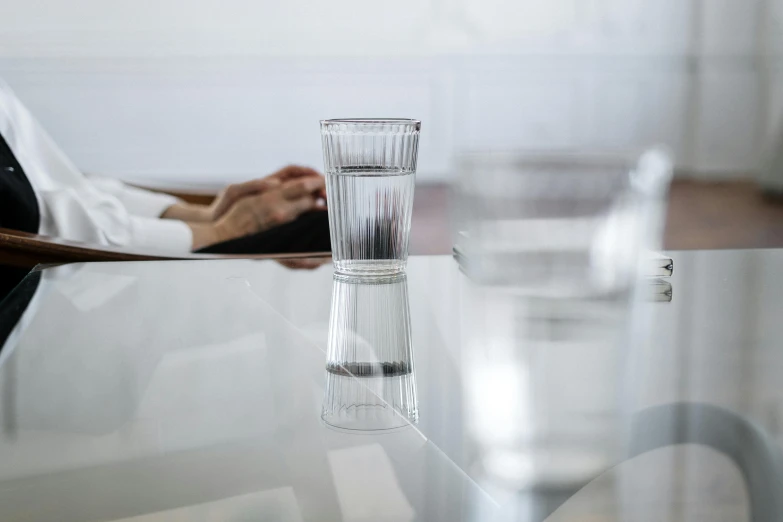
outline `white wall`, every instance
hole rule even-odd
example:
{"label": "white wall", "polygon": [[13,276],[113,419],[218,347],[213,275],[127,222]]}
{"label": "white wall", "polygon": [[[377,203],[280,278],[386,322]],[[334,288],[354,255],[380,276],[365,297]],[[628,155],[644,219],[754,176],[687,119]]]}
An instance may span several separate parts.
{"label": "white wall", "polygon": [[680,166],[707,178],[750,173],[769,128],[776,123],[782,108],[783,0],[559,0],[553,3],[530,0],[438,0],[383,3],[354,0],[280,2],[241,0],[156,0],[5,1],[0,19],[0,73],[83,169],[167,184],[185,181],[208,184],[255,175],[292,161],[321,166],[317,119],[344,116],[410,116],[423,120],[420,172],[424,181],[448,178],[454,153],[462,148],[543,147],[635,148],[661,142],[672,146]]}

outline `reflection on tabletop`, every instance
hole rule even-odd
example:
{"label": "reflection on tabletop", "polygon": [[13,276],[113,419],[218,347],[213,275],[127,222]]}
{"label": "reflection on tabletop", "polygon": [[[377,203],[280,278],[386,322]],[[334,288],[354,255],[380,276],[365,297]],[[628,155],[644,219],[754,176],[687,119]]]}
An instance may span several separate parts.
{"label": "reflection on tabletop", "polygon": [[[405,280],[371,288],[335,281],[330,266],[298,271],[267,261],[77,265],[43,270],[26,310],[11,328],[1,354],[0,519],[37,521],[222,519],[333,521],[376,520],[379,508],[390,520],[535,521],[631,520],[700,521],[776,520],[779,510],[782,395],[778,384],[783,355],[779,349],[783,252],[773,251],[673,252],[678,269],[670,280],[679,293],[671,303],[634,302],[629,311],[617,310],[622,291],[562,300],[479,284],[465,275],[451,256],[410,258]],[[415,357],[415,403],[419,421],[405,429],[361,431],[330,428],[321,418],[328,388],[329,347],[373,347],[355,368],[391,379]],[[609,327],[618,322],[643,332],[625,353]],[[397,356],[380,355],[384,340],[396,337]],[[393,404],[381,394],[392,388],[380,387],[371,405]],[[347,325],[335,336],[332,323]]]}

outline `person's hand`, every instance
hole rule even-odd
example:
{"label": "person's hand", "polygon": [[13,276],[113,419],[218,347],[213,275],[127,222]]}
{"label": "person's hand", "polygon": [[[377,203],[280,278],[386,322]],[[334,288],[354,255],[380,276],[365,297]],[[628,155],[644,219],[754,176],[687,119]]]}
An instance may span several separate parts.
{"label": "person's hand", "polygon": [[325,187],[324,178],[319,175],[314,176],[301,176],[284,182],[259,194],[245,197],[238,200],[214,223],[218,242],[256,233],[293,221],[305,212],[326,209],[321,197]]}
{"label": "person's hand", "polygon": [[[317,171],[311,168],[293,165],[289,165],[266,177],[228,186],[221,192],[207,209],[207,221],[216,221],[224,215],[241,199],[249,196],[258,195],[292,180],[305,178],[322,177]],[[325,199],[325,188],[317,195]]]}
{"label": "person's hand", "polygon": [[321,174],[317,170],[307,167],[295,165],[288,165],[263,179],[275,179],[284,182],[305,177],[321,177]]}

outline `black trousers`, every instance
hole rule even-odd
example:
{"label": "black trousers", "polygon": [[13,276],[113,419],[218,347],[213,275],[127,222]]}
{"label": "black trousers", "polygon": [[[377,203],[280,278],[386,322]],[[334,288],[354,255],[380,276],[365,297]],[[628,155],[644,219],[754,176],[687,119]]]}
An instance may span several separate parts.
{"label": "black trousers", "polygon": [[328,215],[326,211],[315,211],[304,214],[294,221],[257,234],[246,236],[209,246],[198,251],[200,253],[227,254],[264,254],[310,252],[327,252],[331,250],[328,220]]}

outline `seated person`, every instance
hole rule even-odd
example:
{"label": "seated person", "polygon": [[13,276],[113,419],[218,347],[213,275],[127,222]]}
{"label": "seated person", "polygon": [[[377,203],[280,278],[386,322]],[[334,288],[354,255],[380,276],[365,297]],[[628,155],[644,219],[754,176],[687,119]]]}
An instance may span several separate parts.
{"label": "seated person", "polygon": [[114,179],[89,177],[80,172],[46,133],[6,84],[0,82],[0,226],[59,238],[96,244],[129,247],[145,252],[178,255],[193,251],[216,253],[275,253],[329,250],[329,235],[325,199],[324,179],[316,170],[298,166],[288,166],[265,178],[228,186],[209,206],[189,204],[171,196],[132,187]]}

